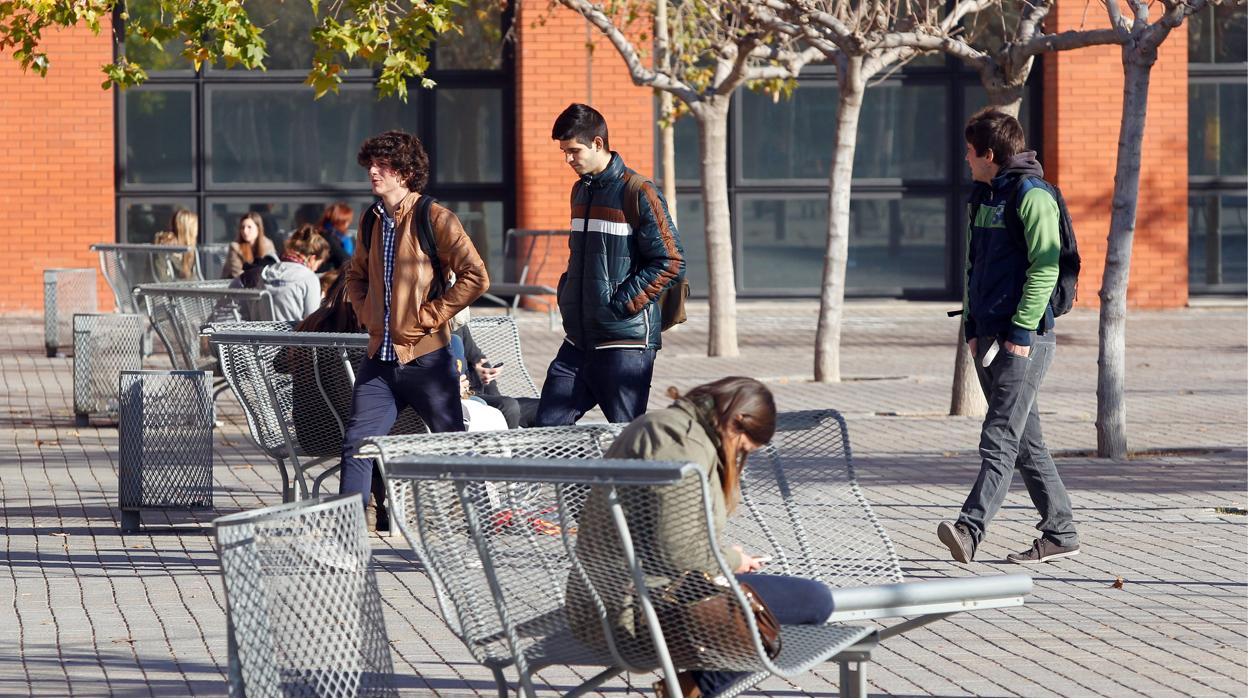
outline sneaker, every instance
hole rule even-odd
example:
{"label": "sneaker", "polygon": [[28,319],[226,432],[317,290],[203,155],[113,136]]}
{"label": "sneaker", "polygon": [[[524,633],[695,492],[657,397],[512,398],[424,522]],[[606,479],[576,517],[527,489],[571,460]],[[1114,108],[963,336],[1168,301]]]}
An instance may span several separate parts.
{"label": "sneaker", "polygon": [[955,561],[966,564],[972,561],[975,553],[975,544],[969,529],[962,523],[953,524],[949,522],[942,522],[938,527],[938,537],[941,542],[948,547]]}
{"label": "sneaker", "polygon": [[1032,546],[1023,552],[1007,554],[1007,560],[1012,563],[1023,564],[1037,564],[1056,559],[1074,556],[1080,553],[1079,545],[1069,546],[1061,546],[1045,538],[1034,539]]}

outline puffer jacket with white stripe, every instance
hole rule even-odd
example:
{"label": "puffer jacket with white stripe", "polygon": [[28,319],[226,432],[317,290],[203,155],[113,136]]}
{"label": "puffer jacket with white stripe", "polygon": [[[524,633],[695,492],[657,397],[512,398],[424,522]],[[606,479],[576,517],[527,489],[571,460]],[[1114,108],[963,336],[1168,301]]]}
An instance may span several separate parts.
{"label": "puffer jacket with white stripe", "polygon": [[661,326],[657,299],[663,290],[685,276],[684,252],[663,197],[649,180],[634,188],[638,193],[635,221],[629,221],[624,200],[630,178],[639,178],[614,151],[610,163],[602,173],[582,177],[573,187],[571,194],[570,264],[558,283],[558,299],[567,340],[580,349],[632,348],[637,349],[658,349],[661,345]]}

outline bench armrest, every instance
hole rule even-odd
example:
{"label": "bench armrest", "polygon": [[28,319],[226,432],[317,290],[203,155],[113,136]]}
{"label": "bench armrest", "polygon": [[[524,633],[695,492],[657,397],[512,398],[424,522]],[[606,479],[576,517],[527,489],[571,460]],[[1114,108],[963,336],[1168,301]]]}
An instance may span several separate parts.
{"label": "bench armrest", "polygon": [[1022,605],[1025,596],[1031,592],[1033,584],[1030,576],[1021,574],[934,580],[851,588],[833,589],[834,611],[828,622],[856,621],[875,618],[903,617],[951,613]]}

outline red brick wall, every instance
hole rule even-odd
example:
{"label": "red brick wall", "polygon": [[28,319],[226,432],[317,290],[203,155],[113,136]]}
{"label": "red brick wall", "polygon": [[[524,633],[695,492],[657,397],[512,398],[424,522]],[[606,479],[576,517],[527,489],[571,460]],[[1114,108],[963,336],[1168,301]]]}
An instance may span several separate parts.
{"label": "red brick wall", "polygon": [[[1048,175],[1061,186],[1076,226],[1083,263],[1078,306],[1098,306],[1110,218],[1122,100],[1123,76],[1120,47],[1112,46],[1082,49],[1044,57],[1044,150],[1042,163]],[[1152,308],[1185,306],[1188,288],[1187,167],[1187,25],[1170,33],[1152,70],[1145,138],[1142,154],[1140,188],[1128,294],[1129,306]],[[1082,4],[1057,3],[1048,27],[1054,31],[1109,25],[1102,9],[1085,12]]]}
{"label": "red brick wall", "polygon": [[[561,7],[549,10],[547,0],[519,0],[516,24],[518,37],[516,59],[517,112],[517,229],[567,229],[570,221],[569,193],[576,176],[563,160],[557,143],[551,139],[551,128],[557,115],[572,102],[585,102],[602,112],[608,123],[611,148],[620,153],[628,167],[653,177],[654,129],[653,99],[651,90],[634,85],[619,54],[597,29],[586,32],[587,23],[579,14]],[[566,259],[566,249],[554,249],[537,282],[554,285],[566,265],[560,260]]]}
{"label": "red brick wall", "polygon": [[[9,52],[0,56],[0,175],[0,210],[6,214],[8,273],[0,275],[0,312],[42,310],[42,270],[54,267],[98,267],[98,258],[87,250],[91,243],[115,241],[114,186],[114,112],[112,92],[99,88],[104,78],[98,67],[112,60],[111,23],[105,20],[98,36],[83,27],[49,34],[45,46],[52,65],[46,78],[23,72]],[[113,308],[111,293],[100,276],[98,294],[102,310]]]}

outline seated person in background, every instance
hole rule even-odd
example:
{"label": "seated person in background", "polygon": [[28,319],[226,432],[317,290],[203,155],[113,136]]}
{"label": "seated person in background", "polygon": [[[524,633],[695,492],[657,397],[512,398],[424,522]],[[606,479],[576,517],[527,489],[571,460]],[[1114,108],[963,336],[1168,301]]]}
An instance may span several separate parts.
{"label": "seated person in background", "polygon": [[237,277],[231,286],[238,287],[268,289],[272,298],[274,313],[273,321],[299,321],[310,315],[321,306],[321,285],[316,273],[328,255],[328,244],[312,225],[304,225],[287,239],[286,248],[279,263],[252,266]]}
{"label": "seated person in background", "polygon": [[462,405],[465,430],[474,432],[504,430],[510,428],[502,413],[497,409],[489,405],[479,396],[475,394],[470,386],[462,337],[453,330],[449,347],[455,360],[456,370],[459,374]]}
{"label": "seated person in background", "polygon": [[236,240],[231,243],[223,269],[221,278],[235,278],[243,272],[245,266],[256,262],[265,257],[277,257],[276,249],[273,243],[265,234],[264,226],[260,214],[252,212],[244,215],[239,222]]}
{"label": "seated person in background", "polygon": [[329,256],[325,265],[325,270],[337,270],[342,268],[350,259],[354,251],[354,240],[347,233],[353,220],[353,209],[344,202],[336,202],[325,209],[319,224],[319,229],[329,246]]}
{"label": "seated person in background", "polygon": [[466,307],[463,311],[452,319],[452,335],[462,342],[464,359],[468,370],[466,371],[470,388],[476,397],[486,404],[500,411],[506,420],[507,428],[530,427],[534,425],[539,400],[535,398],[503,396],[496,382],[503,369],[492,364],[474,341],[468,326],[469,311]]}
{"label": "seated person in background", "polygon": [[[195,247],[198,239],[198,218],[196,214],[184,208],[178,208],[172,216],[169,229],[155,234],[154,243],[160,245],[181,245]],[[169,255],[170,263],[168,267],[159,263],[154,267],[158,281],[190,280],[195,278],[195,252]]]}

